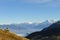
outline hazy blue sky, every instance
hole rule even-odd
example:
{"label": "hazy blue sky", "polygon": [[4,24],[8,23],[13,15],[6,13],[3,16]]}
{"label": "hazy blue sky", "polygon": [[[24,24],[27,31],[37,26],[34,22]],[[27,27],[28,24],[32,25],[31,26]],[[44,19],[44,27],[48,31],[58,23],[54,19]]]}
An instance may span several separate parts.
{"label": "hazy blue sky", "polygon": [[5,24],[14,23],[19,23],[31,21],[35,22],[47,20],[47,19],[52,20],[59,20],[60,18],[60,0],[0,0],[0,24],[4,24],[7,23]]}

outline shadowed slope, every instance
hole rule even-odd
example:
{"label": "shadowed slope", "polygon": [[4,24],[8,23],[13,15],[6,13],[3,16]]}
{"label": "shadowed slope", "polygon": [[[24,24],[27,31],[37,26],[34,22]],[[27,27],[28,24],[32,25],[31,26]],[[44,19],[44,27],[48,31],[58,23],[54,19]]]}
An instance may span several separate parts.
{"label": "shadowed slope", "polygon": [[60,40],[60,21],[59,21],[55,23],[46,28],[41,31],[36,32],[29,34],[31,35],[26,36],[26,38],[28,38],[32,40],[41,40],[39,39],[44,40],[42,39],[47,40],[58,40],[59,39]]}

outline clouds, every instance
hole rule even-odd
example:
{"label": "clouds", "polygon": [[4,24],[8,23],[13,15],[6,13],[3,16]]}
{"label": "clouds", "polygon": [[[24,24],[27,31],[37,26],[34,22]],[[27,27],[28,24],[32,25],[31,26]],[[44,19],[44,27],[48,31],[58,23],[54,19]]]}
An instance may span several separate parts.
{"label": "clouds", "polygon": [[50,2],[52,0],[21,0],[28,3],[43,3]]}
{"label": "clouds", "polygon": [[53,2],[58,3],[60,2],[60,0],[0,0],[1,1],[18,1],[28,3],[50,3],[52,2],[55,3]]}
{"label": "clouds", "polygon": [[18,1],[26,3],[56,3],[60,4],[60,0],[0,0],[1,1]]}
{"label": "clouds", "polygon": [[48,6],[59,7],[60,5],[60,0],[0,0],[1,1],[5,1],[3,2],[7,1],[11,1],[9,2],[13,1],[22,3],[33,4],[45,4],[43,5]]}
{"label": "clouds", "polygon": [[51,2],[47,3],[47,5],[55,7],[60,7],[60,0],[52,0]]}
{"label": "clouds", "polygon": [[60,6],[60,0],[20,0],[25,3],[37,4],[45,4],[47,6],[54,6],[52,7],[56,6],[54,7],[59,6]]}
{"label": "clouds", "polygon": [[21,0],[19,1],[30,3],[46,3],[51,2],[58,1],[60,0]]}

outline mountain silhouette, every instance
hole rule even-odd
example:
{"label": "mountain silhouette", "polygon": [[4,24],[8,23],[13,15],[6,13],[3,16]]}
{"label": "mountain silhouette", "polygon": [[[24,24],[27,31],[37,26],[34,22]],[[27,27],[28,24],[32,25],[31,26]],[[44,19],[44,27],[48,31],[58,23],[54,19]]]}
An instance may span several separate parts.
{"label": "mountain silhouette", "polygon": [[[57,40],[59,38],[60,39],[60,36],[59,36],[60,35],[60,21],[57,22],[52,24],[53,24],[48,27],[42,30],[42,31],[38,31],[30,34],[30,35],[26,36],[26,38],[32,39],[31,40],[40,40],[40,39],[43,40],[44,39],[44,40]],[[59,37],[58,36],[59,36]],[[44,38],[45,38],[45,39]]]}

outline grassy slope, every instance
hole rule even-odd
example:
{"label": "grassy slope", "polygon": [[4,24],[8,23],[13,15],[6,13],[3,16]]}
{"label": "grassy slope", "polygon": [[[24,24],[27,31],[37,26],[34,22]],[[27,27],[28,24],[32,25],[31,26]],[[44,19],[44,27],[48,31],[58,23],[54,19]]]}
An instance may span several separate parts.
{"label": "grassy slope", "polygon": [[17,35],[5,30],[1,30],[0,28],[0,39],[7,40],[28,40],[28,39],[18,36]]}

